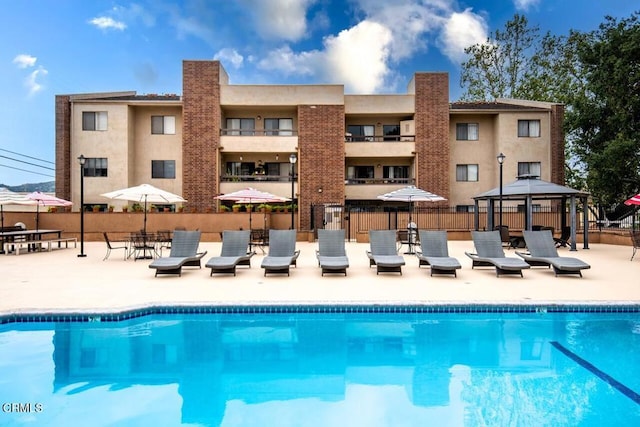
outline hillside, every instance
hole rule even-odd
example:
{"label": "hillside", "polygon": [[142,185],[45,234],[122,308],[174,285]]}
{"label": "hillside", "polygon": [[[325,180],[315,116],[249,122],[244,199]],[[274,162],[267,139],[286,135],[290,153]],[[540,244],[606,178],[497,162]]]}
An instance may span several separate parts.
{"label": "hillside", "polygon": [[0,187],[4,187],[11,191],[18,192],[31,192],[36,191],[47,192],[51,193],[55,192],[55,181],[48,181],[50,182],[32,183],[27,183],[15,186],[11,186],[0,183]]}

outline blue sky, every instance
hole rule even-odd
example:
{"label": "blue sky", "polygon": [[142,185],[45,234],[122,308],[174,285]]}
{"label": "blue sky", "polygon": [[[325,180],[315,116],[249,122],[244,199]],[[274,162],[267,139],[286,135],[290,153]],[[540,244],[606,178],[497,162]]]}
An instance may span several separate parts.
{"label": "blue sky", "polygon": [[531,24],[557,35],[567,34],[570,29],[588,31],[596,29],[607,14],[622,19],[640,8],[635,0],[371,0],[140,0],[136,1],[22,0],[3,3],[3,24],[0,28],[0,85],[4,98],[0,106],[0,182],[9,185],[53,180],[55,155],[54,98],[56,94],[129,90],[145,93],[182,93],[182,59],[221,59],[232,84],[341,83],[348,93],[405,93],[407,84],[415,71],[446,71],[450,73],[451,101],[460,96],[459,73],[464,47],[480,42],[517,13],[524,14]]}

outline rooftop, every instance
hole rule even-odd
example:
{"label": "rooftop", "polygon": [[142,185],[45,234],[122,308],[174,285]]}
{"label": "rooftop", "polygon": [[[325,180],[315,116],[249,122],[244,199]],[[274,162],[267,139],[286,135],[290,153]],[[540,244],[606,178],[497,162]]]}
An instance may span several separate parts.
{"label": "rooftop", "polygon": [[[362,243],[346,243],[350,266],[347,277],[340,275],[321,275],[315,256],[316,243],[298,242],[296,247],[301,250],[297,268],[291,268],[291,276],[275,275],[264,277],[260,266],[263,255],[260,251],[252,258],[252,268],[238,267],[237,276],[217,275],[210,277],[208,269],[183,268],[182,276],[155,276],[147,260],[123,260],[122,251],[113,251],[109,259],[102,262],[106,249],[104,242],[85,242],[86,258],[78,258],[79,248],[61,249],[48,252],[13,255],[0,255],[3,277],[0,283],[0,315],[27,314],[110,313],[161,306],[250,305],[346,304],[397,305],[553,305],[557,304],[602,305],[640,305],[640,287],[637,283],[640,258],[630,261],[632,250],[630,246],[591,244],[587,251],[578,244],[578,251],[559,248],[560,255],[580,258],[591,265],[591,269],[583,271],[583,278],[576,276],[555,277],[553,270],[538,267],[525,270],[523,278],[504,276],[497,278],[494,269],[471,268],[471,260],[463,253],[474,249],[471,241],[449,241],[449,252],[463,264],[457,276],[431,276],[428,268],[419,269],[417,259],[412,255],[404,255],[406,263],[402,274],[376,274],[375,268],[369,268],[365,252],[370,245]],[[203,266],[209,257],[219,255],[221,242],[202,242],[199,249],[208,251],[203,260]],[[513,250],[504,249],[507,256],[516,256]]]}

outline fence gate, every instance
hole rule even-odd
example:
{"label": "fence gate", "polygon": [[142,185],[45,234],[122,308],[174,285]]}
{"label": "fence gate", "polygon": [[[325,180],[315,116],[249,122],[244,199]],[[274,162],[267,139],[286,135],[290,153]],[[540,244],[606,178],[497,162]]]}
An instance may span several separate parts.
{"label": "fence gate", "polygon": [[[312,230],[323,229],[344,229],[348,233],[349,228],[345,221],[348,221],[348,217],[345,217],[345,208],[343,205],[331,204],[318,205],[312,205]],[[317,238],[317,232],[315,237]]]}

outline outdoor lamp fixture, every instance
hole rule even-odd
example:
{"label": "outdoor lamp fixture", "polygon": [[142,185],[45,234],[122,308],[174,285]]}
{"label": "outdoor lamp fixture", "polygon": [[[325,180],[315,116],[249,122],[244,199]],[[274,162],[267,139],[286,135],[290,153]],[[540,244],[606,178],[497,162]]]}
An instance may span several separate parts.
{"label": "outdoor lamp fixture", "polygon": [[80,250],[81,248],[80,254],[76,255],[79,257],[86,257],[86,254],[84,254],[84,167],[86,159],[82,154],[77,158],[80,166]]}
{"label": "outdoor lamp fixture", "polygon": [[294,195],[295,197],[294,188],[295,164],[297,161],[297,156],[295,153],[291,153],[289,157],[289,161],[291,165],[291,221],[291,229],[295,229],[294,218]]}
{"label": "outdoor lamp fixture", "polygon": [[502,228],[503,198],[503,164],[506,157],[502,152],[497,156],[497,160],[499,164],[499,229],[501,233]]}

